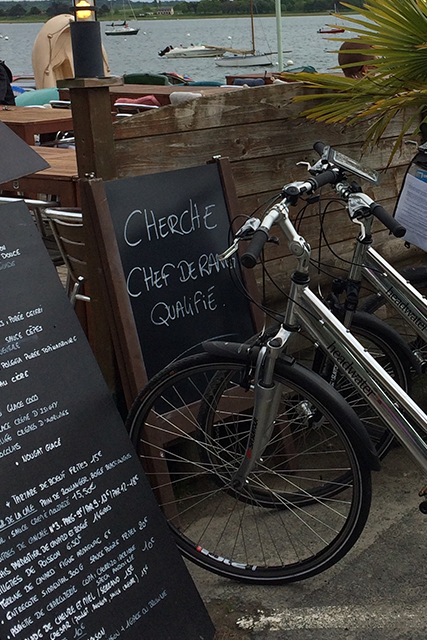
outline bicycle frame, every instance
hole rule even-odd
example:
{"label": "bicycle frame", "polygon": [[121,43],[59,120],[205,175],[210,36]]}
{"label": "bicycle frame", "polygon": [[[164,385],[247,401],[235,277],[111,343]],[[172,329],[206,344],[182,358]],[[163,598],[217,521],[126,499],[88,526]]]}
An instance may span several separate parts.
{"label": "bicycle frame", "polygon": [[[372,248],[372,239],[371,232],[373,221],[373,215],[356,222],[362,225],[362,231],[358,236],[349,273],[349,279],[360,282],[362,274],[378,293],[385,297],[398,313],[413,329],[427,343],[427,299],[423,296],[395,269],[381,256]],[[424,360],[418,356],[421,365],[425,364]],[[347,315],[343,323],[347,325]],[[351,323],[351,316],[348,322],[348,327]]]}
{"label": "bicycle frame", "polygon": [[[289,217],[287,205],[282,202],[264,218],[263,225],[269,228],[276,222],[288,241],[291,251],[298,260],[298,267],[293,276],[284,322],[284,326],[297,329],[301,326],[307,330],[317,345],[323,348],[334,363],[361,393],[372,407],[383,419],[399,441],[405,446],[423,470],[427,472],[427,445],[414,427],[405,416],[404,412],[411,417],[417,427],[427,434],[427,416],[418,406],[387,373],[325,305],[309,288],[309,271],[310,247],[303,237],[298,235]],[[285,338],[282,350],[286,350],[287,337]]]}
{"label": "bicycle frame", "polygon": [[363,274],[372,286],[387,299],[387,300],[420,337],[427,342],[427,300],[384,259],[370,246],[365,255],[362,270]]}

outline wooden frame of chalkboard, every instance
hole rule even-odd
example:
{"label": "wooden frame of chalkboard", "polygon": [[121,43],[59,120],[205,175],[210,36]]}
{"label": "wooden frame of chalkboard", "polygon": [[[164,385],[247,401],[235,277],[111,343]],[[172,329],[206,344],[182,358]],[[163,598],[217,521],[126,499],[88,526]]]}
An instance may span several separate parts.
{"label": "wooden frame of chalkboard", "polygon": [[[117,241],[117,227],[115,231],[109,204],[105,192],[105,183],[99,179],[84,179],[81,183],[82,205],[86,238],[93,266],[92,273],[97,278],[96,287],[91,287],[91,296],[94,289],[102,293],[103,305],[110,331],[119,370],[121,384],[128,409],[146,383],[148,378],[135,319],[128,293],[121,257]],[[239,215],[238,204],[229,161],[224,158],[217,158],[208,173],[216,172],[220,188],[230,225]],[[166,478],[169,472],[165,462],[155,454],[168,434],[156,434],[160,441],[149,444],[146,453],[151,466],[150,475]],[[256,305],[251,305],[245,298],[246,310],[251,316],[250,334],[255,333],[262,327],[263,315]],[[253,272],[248,272],[243,275],[245,286],[254,300],[258,300],[259,296]],[[162,496],[158,496],[163,503],[170,503],[169,512],[164,514],[170,518],[174,518],[174,502],[167,499],[170,488],[167,482],[161,482]],[[221,251],[228,246],[226,238],[220,249]],[[128,202],[128,190],[124,201]],[[85,211],[89,211],[90,215],[85,217]],[[143,178],[149,179],[150,175]]]}
{"label": "wooden frame of chalkboard", "polygon": [[[144,355],[144,348],[141,343],[126,285],[126,279],[123,269],[122,260],[117,241],[117,225],[115,231],[112,217],[116,212],[111,210],[105,191],[105,183],[98,179],[84,179],[82,183],[82,205],[87,242],[91,249],[92,259],[103,265],[102,269],[95,270],[99,280],[97,288],[103,292],[105,311],[108,318],[122,386],[128,408],[146,383],[148,378]],[[237,197],[232,177],[231,166],[227,158],[216,158],[208,164],[216,164],[221,192],[221,196],[224,200],[231,225],[239,214]],[[246,308],[250,316],[254,334],[262,325],[262,314],[258,308],[245,300]],[[260,300],[253,272],[245,272],[242,276],[247,289],[254,300]],[[169,179],[180,172],[173,171],[162,174],[155,174],[137,177],[149,182],[164,176]],[[107,183],[114,186],[126,186],[126,197],[124,201],[128,205],[130,197],[129,179]],[[90,216],[85,216],[85,209],[90,211]],[[192,171],[204,168],[196,167]]]}

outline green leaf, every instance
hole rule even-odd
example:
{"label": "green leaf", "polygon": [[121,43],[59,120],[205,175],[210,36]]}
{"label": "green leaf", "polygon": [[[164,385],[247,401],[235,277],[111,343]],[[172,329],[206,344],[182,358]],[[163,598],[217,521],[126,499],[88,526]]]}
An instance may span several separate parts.
{"label": "green leaf", "polygon": [[[378,143],[393,118],[402,117],[401,130],[392,152],[392,156],[396,152],[405,134],[421,120],[427,104],[427,0],[367,0],[362,9],[346,2],[340,3],[356,13],[351,15],[340,14],[340,18],[345,21],[346,30],[357,37],[367,47],[358,51],[365,55],[373,54],[377,57],[372,62],[372,68],[366,76],[360,79],[348,78],[340,74],[291,74],[284,72],[280,75],[286,79],[303,82],[310,90],[307,94],[294,97],[295,102],[316,102],[300,114],[320,122],[353,124],[366,121],[368,125],[365,136],[365,148]],[[328,38],[341,46],[348,38]],[[351,68],[351,63],[345,66]]]}

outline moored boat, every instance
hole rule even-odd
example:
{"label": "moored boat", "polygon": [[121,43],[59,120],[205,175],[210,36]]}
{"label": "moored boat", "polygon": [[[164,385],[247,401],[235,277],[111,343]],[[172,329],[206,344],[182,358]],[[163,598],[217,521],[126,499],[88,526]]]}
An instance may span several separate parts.
{"label": "moored boat", "polygon": [[316,33],[323,34],[329,34],[342,33],[346,30],[342,27],[337,27],[329,27],[319,28]]}
{"label": "moored boat", "polygon": [[256,51],[255,46],[255,38],[254,21],[253,4],[252,0],[250,0],[250,13],[251,27],[252,49],[249,51],[229,51],[215,61],[217,66],[226,67],[244,67],[265,66],[269,66],[273,64],[271,53],[264,53]]}
{"label": "moored boat", "polygon": [[110,25],[106,25],[112,28],[105,30],[105,35],[110,36],[118,36],[137,35],[139,31],[139,28],[135,28],[130,26],[126,21],[121,23],[111,23]]}
{"label": "moored boat", "polygon": [[170,45],[160,51],[158,55],[167,58],[185,58],[208,57],[215,57],[224,53],[226,49],[222,47],[201,44],[197,45],[192,44],[187,46],[181,44],[177,47]]}
{"label": "moored boat", "polygon": [[[126,13],[125,0],[122,0],[123,4],[122,12],[123,16],[123,20],[120,22],[114,22],[106,26],[111,28],[105,30],[105,36],[124,36],[137,35],[140,29],[136,27],[132,27],[128,24],[127,17]],[[132,3],[128,0],[129,8],[131,12],[133,20],[137,20],[132,6]]]}
{"label": "moored boat", "polygon": [[224,54],[222,57],[218,58],[215,62],[216,66],[229,67],[241,67],[264,66],[268,66],[273,65],[271,54],[253,52],[241,55],[229,53]]}

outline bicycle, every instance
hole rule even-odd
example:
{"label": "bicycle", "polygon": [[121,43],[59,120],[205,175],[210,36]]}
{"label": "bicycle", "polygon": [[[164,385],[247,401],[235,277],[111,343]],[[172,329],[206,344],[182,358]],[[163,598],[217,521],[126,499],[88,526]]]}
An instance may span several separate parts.
{"label": "bicycle", "polygon": [[[427,266],[423,265],[407,268],[397,271],[373,250],[369,250],[367,254],[363,272],[366,279],[375,293],[369,296],[360,307],[361,311],[377,315],[388,322],[392,326],[397,328],[411,348],[423,372],[427,367]],[[417,153],[409,166],[408,171],[421,169],[424,173],[427,169],[427,143],[418,146]],[[427,133],[424,128],[424,135]]]}
{"label": "bicycle", "polygon": [[[361,226],[352,256],[348,261],[350,267],[345,277],[334,277],[328,294],[324,298],[325,303],[347,328],[351,327],[351,332],[410,396],[413,375],[421,372],[419,361],[398,331],[370,313],[369,309],[359,305],[359,301],[365,257],[372,246],[372,227],[374,218],[367,207],[362,221],[353,211],[349,211],[349,219]],[[296,359],[312,369],[334,385],[355,410],[367,429],[371,439],[375,445],[378,455],[382,459],[394,441],[393,435],[387,427],[363,400],[349,381],[332,367],[323,349],[315,348],[306,340],[292,352]],[[345,201],[352,191],[352,208],[360,209],[363,204],[363,193],[359,183],[343,184],[336,191],[339,200]],[[325,147],[322,157],[314,167],[304,162],[314,172],[320,172],[336,161],[337,152],[329,147]],[[361,177],[375,183],[379,181],[378,175],[371,170],[364,168]],[[302,221],[307,204],[297,215],[298,224]],[[320,196],[305,201],[310,204],[321,201]],[[352,162],[346,157],[346,167],[352,168]],[[323,223],[321,221],[321,235],[324,236]],[[344,156],[339,154],[339,158],[343,161]],[[320,262],[316,262],[317,267],[320,268]]]}
{"label": "bicycle", "polygon": [[[310,247],[290,223],[289,208],[304,194],[310,194],[325,184],[346,185],[345,168],[333,166],[304,181],[284,186],[281,201],[268,211],[241,259],[244,267],[254,266],[275,222],[284,234],[297,261],[283,323],[273,337],[261,336],[258,344],[204,343],[204,353],[173,363],[153,378],[135,401],[127,421],[130,435],[181,553],[195,563],[218,574],[243,581],[263,584],[292,582],[310,577],[332,566],[350,550],[364,528],[370,505],[370,471],[379,468],[377,455],[359,418],[332,386],[312,371],[303,368],[285,352],[292,332],[303,326],[343,375],[347,377],[420,464],[427,471],[427,446],[407,416],[422,430],[427,424],[427,417],[309,288]],[[403,229],[378,205],[365,196],[359,213],[362,217],[368,208],[398,235]],[[237,234],[238,242],[245,234]]]}

